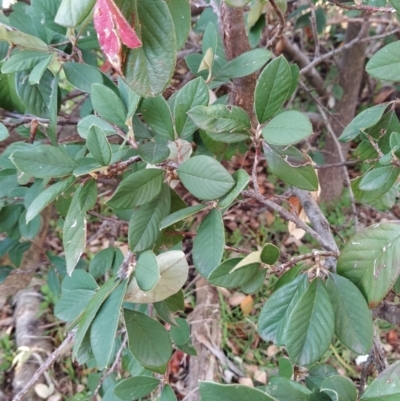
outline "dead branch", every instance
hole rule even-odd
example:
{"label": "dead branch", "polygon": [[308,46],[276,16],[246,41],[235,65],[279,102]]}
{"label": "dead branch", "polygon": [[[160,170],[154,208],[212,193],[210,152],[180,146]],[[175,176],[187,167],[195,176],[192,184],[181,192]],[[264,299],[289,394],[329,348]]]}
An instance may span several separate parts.
{"label": "dead branch", "polygon": [[282,36],[283,31],[285,24],[285,20],[284,16],[282,12],[276,3],[275,0],[269,0],[269,2],[277,15],[279,21],[277,27],[277,31],[269,41],[267,42],[266,46],[269,50],[270,49],[274,48],[276,44]]}

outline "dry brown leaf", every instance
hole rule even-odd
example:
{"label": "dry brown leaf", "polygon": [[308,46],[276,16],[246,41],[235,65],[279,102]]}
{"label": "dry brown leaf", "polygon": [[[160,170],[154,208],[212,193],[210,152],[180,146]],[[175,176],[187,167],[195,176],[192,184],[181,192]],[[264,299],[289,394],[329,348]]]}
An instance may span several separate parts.
{"label": "dry brown leaf", "polygon": [[236,292],[231,296],[229,297],[228,301],[229,305],[235,307],[241,304],[241,303],[246,297],[246,295],[242,293],[238,292]]}
{"label": "dry brown leaf", "polygon": [[243,378],[239,378],[239,384],[251,387],[254,387],[254,383],[253,383],[252,379],[245,377],[241,377]]}
{"label": "dry brown leaf", "polygon": [[253,299],[251,295],[247,295],[242,301],[240,304],[240,307],[244,316],[248,316],[251,312],[253,309]]}

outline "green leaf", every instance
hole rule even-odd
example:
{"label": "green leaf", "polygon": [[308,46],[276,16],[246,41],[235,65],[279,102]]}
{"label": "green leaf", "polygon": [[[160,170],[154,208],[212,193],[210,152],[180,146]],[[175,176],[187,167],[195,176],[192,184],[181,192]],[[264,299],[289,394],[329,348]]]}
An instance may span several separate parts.
{"label": "green leaf", "polygon": [[251,0],[227,0],[226,3],[233,7],[242,7],[246,5]]}
{"label": "green leaf", "polygon": [[47,27],[53,31],[64,35],[66,30],[62,27],[54,22],[54,20],[62,0],[31,0],[31,6],[33,14],[43,25]]}
{"label": "green leaf", "polygon": [[258,389],[243,385],[234,384],[232,385],[228,385],[220,384],[212,382],[200,382],[200,389],[199,389],[201,401],[271,401],[275,401],[274,398],[269,397],[266,393]]}
{"label": "green leaf", "polygon": [[316,277],[294,307],[289,317],[286,328],[287,332],[285,337],[286,347],[290,358],[297,364],[302,366],[311,364],[320,359],[329,347],[333,338],[335,321],[334,312],[329,295],[322,281]]}
{"label": "green leaf", "polygon": [[223,66],[220,71],[216,74],[218,77],[235,78],[243,77],[251,74],[257,71],[264,66],[271,57],[272,53],[268,50],[264,49],[254,49],[240,55]]}
{"label": "green leaf", "polygon": [[160,279],[153,289],[147,292],[142,291],[138,286],[136,278],[133,278],[130,283],[126,294],[125,301],[137,303],[152,303],[162,301],[175,294],[180,290],[186,281],[188,274],[189,267],[183,252],[174,250],[165,252],[157,256],[157,260],[160,271]]}
{"label": "green leaf", "polygon": [[155,244],[159,237],[160,233],[160,224],[163,218],[167,216],[170,210],[171,201],[169,187],[165,184],[161,193],[154,201],[143,205],[133,211],[129,224],[128,239],[130,249],[134,252],[140,252],[150,248]]}
{"label": "green leaf", "polygon": [[40,216],[37,216],[28,223],[26,223],[26,211],[20,215],[19,222],[19,229],[21,236],[25,238],[25,239],[32,240],[38,233],[40,229],[41,225],[41,220]]}
{"label": "green leaf", "polygon": [[75,343],[73,349],[72,355],[72,359],[76,359],[80,348],[91,325],[96,316],[97,313],[105,301],[114,290],[119,284],[116,280],[112,278],[105,283],[100,288],[91,299],[88,305],[85,309],[79,321],[78,329],[75,338]]}
{"label": "green leaf", "polygon": [[104,302],[95,317],[92,324],[90,332],[90,342],[93,354],[96,360],[97,368],[100,370],[104,369],[110,361],[114,347],[114,342],[120,315],[120,310],[128,283],[128,280],[124,280],[110,295]]}
{"label": "green leaf", "polygon": [[289,379],[293,376],[294,371],[293,366],[289,359],[281,357],[281,358],[278,359],[279,372],[279,376]]}
{"label": "green leaf", "polygon": [[114,389],[114,394],[121,399],[130,401],[137,400],[141,399],[149,394],[159,386],[160,380],[150,376],[138,376],[125,379],[118,382]]}
{"label": "green leaf", "polygon": [[242,286],[252,280],[257,273],[259,269],[259,263],[249,264],[244,267],[239,269],[233,270],[242,260],[242,258],[233,258],[225,261],[214,269],[210,274],[208,278],[209,283],[215,286],[223,287],[228,288],[233,288]]}
{"label": "green leaf", "polygon": [[266,393],[271,396],[274,400],[279,401],[309,401],[310,397],[311,391],[299,383],[284,377],[275,376],[271,378],[267,387],[266,388]]}
{"label": "green leaf", "polygon": [[49,118],[49,108],[51,97],[51,90],[54,77],[50,71],[46,70],[41,79],[39,84],[30,85],[28,81],[30,72],[26,71],[19,72],[15,74],[16,90],[26,109],[36,116],[45,118]]}
{"label": "green leaf", "polygon": [[246,171],[242,169],[238,169],[232,176],[235,181],[235,185],[229,193],[219,200],[218,206],[223,209],[229,207],[236,199],[247,186],[250,180],[250,177]]}
{"label": "green leaf", "polygon": [[111,89],[104,85],[95,83],[96,84],[92,84],[90,92],[90,99],[94,110],[103,118],[108,121],[121,127],[125,127],[125,122],[127,119],[127,114],[125,108],[125,106],[118,95]]}
{"label": "green leaf", "polygon": [[193,262],[198,272],[204,277],[208,277],[211,272],[219,265],[223,255],[225,243],[224,225],[220,211],[216,209],[212,209],[201,223],[197,231],[197,235],[193,242]]}
{"label": "green leaf", "polygon": [[384,186],[389,180],[393,184],[397,177],[397,176],[393,177],[394,170],[399,170],[395,166],[391,165],[388,166],[378,167],[371,170],[364,175],[361,180],[359,184],[360,190],[365,191],[374,191]]}
{"label": "green leaf", "polygon": [[298,188],[310,191],[318,191],[318,178],[312,165],[308,164],[301,165],[297,167],[294,166],[287,161],[289,156],[293,155],[304,157],[298,149],[291,147],[283,151],[282,149],[279,154],[278,151],[267,146],[264,146],[264,153],[268,163],[268,169],[279,178],[285,182]]}
{"label": "green leaf", "polygon": [[13,267],[8,265],[4,266],[0,266],[0,284],[3,284],[6,279],[13,269]]}
{"label": "green leaf", "polygon": [[294,307],[305,292],[308,286],[307,275],[302,274],[275,291],[263,306],[259,316],[258,327],[258,331],[261,337],[266,341],[273,341],[278,344],[284,343],[282,336],[278,336],[279,332],[285,332],[287,320]]}
{"label": "green leaf", "polygon": [[198,127],[206,131],[211,138],[215,140],[229,143],[242,141],[248,139],[250,136],[249,130],[251,126],[249,117],[245,111],[242,108],[234,106],[227,106],[220,104],[207,106],[197,106],[191,109],[188,113],[189,116]]}
{"label": "green leaf", "polygon": [[303,114],[297,111],[286,111],[276,116],[269,122],[266,125],[262,130],[262,136],[268,144],[279,146],[285,146],[297,143],[305,139],[312,134],[313,130],[310,120]]}
{"label": "green leaf", "polygon": [[153,97],[162,93],[169,83],[175,67],[176,59],[176,52],[175,31],[173,21],[171,15],[165,2],[161,0],[154,0],[152,1],[141,1],[137,2],[137,13],[135,16],[135,29],[141,39],[142,47],[135,49],[129,49],[126,58],[124,66],[124,74],[127,84],[138,94],[143,97]]}
{"label": "green leaf", "polygon": [[98,69],[89,65],[80,63],[72,62],[68,62],[63,64],[63,68],[67,79],[72,85],[84,92],[90,93],[92,84],[105,84],[104,80],[103,75]]}
{"label": "green leaf", "polygon": [[155,254],[151,251],[146,251],[140,254],[136,264],[135,271],[135,275],[139,288],[144,291],[149,291],[154,288],[160,278],[160,272],[157,260]]}
{"label": "green leaf", "polygon": [[337,376],[338,374],[337,370],[331,366],[325,364],[321,364],[313,367],[309,369],[308,373],[308,377],[306,377],[306,383],[307,387],[311,390],[320,389],[322,384],[326,378],[333,376]]}
{"label": "green leaf", "polygon": [[63,192],[68,190],[75,181],[76,177],[68,177],[67,179],[58,182],[52,185],[39,194],[32,202],[27,209],[26,218],[27,223],[40,213],[43,209],[57,198]]}
{"label": "green leaf", "polygon": [[0,123],[0,141],[2,141],[8,138],[9,136],[8,129],[3,125],[5,124]]}
{"label": "green leaf", "polygon": [[[244,293],[249,294],[250,294],[254,293],[260,289],[260,288],[264,283],[267,272],[267,270],[265,269],[258,269],[253,277],[242,286],[241,289]],[[248,266],[247,264],[246,269]]]}
{"label": "green leaf", "polygon": [[363,401],[395,401],[399,399],[400,393],[400,361],[397,361],[383,371],[367,388],[359,400]]}
{"label": "green leaf", "polygon": [[204,210],[207,206],[208,205],[199,204],[197,205],[191,206],[177,211],[162,219],[161,223],[160,224],[160,230],[162,230],[186,218],[198,213],[199,211]]}
{"label": "green leaf", "polygon": [[55,306],[54,313],[57,318],[62,320],[71,322],[78,318],[86,308],[98,287],[92,276],[82,269],[77,269],[69,276],[67,275],[62,282],[62,294]]}
{"label": "green leaf", "polygon": [[131,209],[145,204],[151,201],[161,192],[164,175],[163,170],[157,169],[144,169],[130,175],[121,182],[114,194],[107,202],[108,206],[115,209]]}
{"label": "green leaf", "polygon": [[328,378],[323,381],[321,387],[321,391],[329,395],[333,401],[356,401],[357,397],[357,390],[353,382],[349,378],[337,375]]}
{"label": "green leaf", "polygon": [[400,272],[400,250],[399,246],[400,234],[400,224],[397,222],[388,222],[371,226],[353,236],[342,251],[338,260],[337,273],[345,277],[351,281],[359,288],[366,298],[370,308],[376,307],[386,295],[398,277]]}
{"label": "green leaf", "polygon": [[372,346],[373,338],[373,323],[370,311],[364,297],[356,286],[352,282],[345,278],[333,273],[329,277],[327,283],[327,289],[331,299],[335,314],[335,334],[343,344],[355,353],[363,355],[368,354]]}
{"label": "green leaf", "polygon": [[31,70],[38,64],[42,61],[49,59],[49,54],[44,52],[30,51],[22,51],[13,53],[11,57],[2,65],[1,70],[2,74],[7,74],[20,71]]}
{"label": "green leaf", "polygon": [[386,81],[391,81],[396,82],[400,81],[400,75],[399,71],[400,63],[400,58],[399,54],[400,50],[400,43],[396,41],[385,46],[378,51],[373,55],[369,61],[366,66],[366,70],[368,74],[375,78],[380,79]]}
{"label": "green leaf", "polygon": [[37,37],[26,33],[15,30],[11,31],[7,31],[6,27],[3,24],[0,28],[0,41],[6,41],[16,46],[21,46],[21,48],[26,49],[38,50],[47,51],[49,50],[47,44]]}
{"label": "green leaf", "polygon": [[80,186],[76,191],[74,195],[66,217],[63,228],[63,245],[65,253],[67,273],[70,275],[75,268],[86,246],[86,222],[85,213],[80,210],[79,205],[79,198],[81,190]]}
{"label": "green leaf", "polygon": [[[140,101],[141,97],[132,90],[124,81],[121,77],[118,77],[118,88],[122,99],[123,99],[125,106],[128,111],[127,115],[127,119],[131,118],[134,114]],[[135,132],[136,137],[137,136],[137,132]]]}
{"label": "green leaf", "polygon": [[62,0],[61,4],[58,10],[54,20],[55,23],[65,27],[70,27],[72,28],[77,26],[84,21],[94,7],[96,0]]}
{"label": "green leaf", "polygon": [[165,301],[164,301],[171,313],[175,313],[179,311],[184,311],[185,307],[184,302],[184,295],[183,290],[179,290],[179,291],[165,299]]}
{"label": "green leaf", "polygon": [[176,319],[168,308],[168,307],[165,301],[161,301],[159,302],[154,302],[153,304],[155,311],[156,309],[157,314],[161,319],[170,324],[174,326],[178,325],[177,324]]}
{"label": "green leaf", "polygon": [[176,49],[179,50],[185,43],[190,31],[191,25],[191,11],[190,4],[189,0],[168,0],[167,3],[174,25],[175,29],[176,41]]}
{"label": "green leaf", "polygon": [[[30,73],[28,81],[30,85],[39,84],[48,66],[49,66],[53,59],[53,55],[49,55],[48,57],[37,64],[35,66]],[[56,95],[55,98],[57,99],[58,86],[57,82],[57,87],[55,91]],[[57,105],[57,102],[54,103]],[[53,84],[54,86],[54,82],[53,80]],[[50,110],[50,105],[49,108]]]}
{"label": "green leaf", "polygon": [[178,93],[174,102],[174,115],[176,132],[178,136],[183,139],[193,134],[196,129],[196,125],[188,117],[188,111],[200,105],[206,106],[209,102],[209,90],[204,80],[200,76],[186,84]]}
{"label": "green leaf", "polygon": [[360,132],[377,124],[382,117],[384,112],[387,107],[387,103],[383,103],[365,110],[356,116],[344,130],[339,139],[340,141],[344,142],[348,142],[356,138],[360,133]]}
{"label": "green leaf", "polygon": [[176,395],[169,384],[165,384],[163,389],[161,393],[160,401],[177,401]]}
{"label": "green leaf", "polygon": [[143,365],[150,370],[156,371],[160,373],[165,371],[165,367],[171,357],[172,351],[172,346],[170,337],[168,332],[160,323],[146,315],[135,311],[125,309],[124,314],[125,322],[128,335],[129,349],[138,361]]}
{"label": "green leaf", "polygon": [[235,183],[233,179],[224,167],[216,160],[208,156],[201,155],[193,157],[181,164],[177,170],[178,176],[186,188],[197,198],[205,200],[211,200],[216,199],[224,195],[233,188]]}
{"label": "green leaf", "polygon": [[21,150],[17,150],[11,154],[10,159],[16,166],[19,169],[29,175],[40,178],[55,177],[61,177],[70,174],[79,164],[67,153],[59,147],[48,145],[39,145],[30,147],[29,152],[27,149]]}
{"label": "green leaf", "polygon": [[268,243],[263,246],[260,257],[262,262],[269,265],[273,265],[276,261],[277,262],[280,256],[280,252],[278,247],[270,243]]}
{"label": "green leaf", "polygon": [[140,109],[142,113],[143,118],[148,125],[159,135],[163,137],[173,141],[175,138],[171,111],[167,102],[162,95],[160,95],[155,97],[144,99],[142,101]]}
{"label": "green leaf", "polygon": [[389,2],[395,10],[399,13],[400,13],[400,1],[398,0],[389,0]]}
{"label": "green leaf", "polygon": [[107,135],[112,135],[116,133],[115,129],[108,123],[102,119],[94,115],[88,115],[79,121],[77,128],[79,135],[84,139],[86,139],[88,134],[89,130],[93,125],[98,127]]}
{"label": "green leaf", "polygon": [[83,185],[81,190],[79,196],[78,202],[79,208],[82,212],[86,212],[92,208],[96,203],[97,197],[97,192],[98,194],[96,181],[95,179],[91,179],[88,181]]}
{"label": "green leaf", "polygon": [[104,275],[107,270],[110,269],[113,264],[115,253],[115,248],[107,248],[103,249],[96,254],[90,262],[89,267],[89,272],[92,277],[96,279]]}
{"label": "green leaf", "polygon": [[94,125],[89,129],[87,136],[86,144],[93,158],[100,164],[104,166],[108,166],[111,161],[112,155],[111,147],[108,141],[104,132],[100,128]]}
{"label": "green leaf", "polygon": [[254,103],[256,115],[260,124],[264,123],[270,118],[279,110],[287,98],[292,82],[292,73],[288,62],[283,56],[279,56],[268,64],[262,72],[257,82],[254,98]]}
{"label": "green leaf", "polygon": [[174,343],[178,346],[185,345],[190,339],[190,329],[189,325],[185,319],[181,318],[177,318],[176,320],[179,326],[171,327],[170,332],[171,337]]}

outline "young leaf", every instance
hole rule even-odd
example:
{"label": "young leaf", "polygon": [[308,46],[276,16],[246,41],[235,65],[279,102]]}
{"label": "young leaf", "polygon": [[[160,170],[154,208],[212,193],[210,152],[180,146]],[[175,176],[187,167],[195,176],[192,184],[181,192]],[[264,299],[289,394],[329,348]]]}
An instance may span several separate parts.
{"label": "young leaf", "polygon": [[400,361],[396,361],[381,373],[379,375],[367,388],[361,397],[359,401],[395,401],[400,395]]}
{"label": "young leaf", "polygon": [[86,222],[85,213],[80,210],[79,205],[79,198],[81,190],[80,186],[76,191],[74,195],[65,220],[63,230],[63,245],[65,253],[67,273],[70,275],[75,268],[86,246]]}
{"label": "young leaf", "polygon": [[146,315],[135,311],[125,309],[124,314],[125,322],[128,335],[129,344],[129,348],[132,353],[139,362],[148,369],[161,373],[165,372],[165,368],[172,354],[172,346],[170,337],[168,332],[160,323]]}
{"label": "young leaf", "polygon": [[114,389],[114,394],[121,399],[124,400],[132,401],[141,399],[149,394],[159,386],[160,380],[150,376],[137,376],[124,379],[117,383]]}
{"label": "young leaf", "polygon": [[46,189],[37,196],[28,207],[26,215],[26,222],[28,223],[44,209],[48,205],[52,202],[63,192],[68,190],[74,182],[75,182],[76,178],[72,176],[62,181],[56,183]]}
{"label": "young leaf", "polygon": [[278,337],[278,332],[286,331],[285,325],[288,317],[300,298],[306,290],[308,285],[307,275],[302,274],[291,281],[274,292],[264,305],[259,316],[258,327],[258,331],[261,337],[266,341],[273,341],[278,344],[284,343],[283,339]]}
{"label": "young leaf", "polygon": [[104,166],[108,166],[111,161],[112,155],[111,147],[108,141],[104,132],[98,126],[94,125],[89,129],[87,136],[86,144],[93,158],[100,164]]}
{"label": "young leaf", "polygon": [[95,4],[96,0],[62,0],[61,4],[55,17],[54,22],[59,25],[72,28],[78,26],[88,16]]}
{"label": "young leaf", "polygon": [[179,251],[168,251],[157,256],[157,260],[160,271],[160,279],[152,290],[145,292],[140,289],[135,278],[132,279],[130,283],[126,294],[125,301],[137,303],[152,303],[162,301],[175,294],[181,289],[187,278],[189,267],[183,252]]}
{"label": "young leaf", "polygon": [[289,317],[286,328],[287,332],[285,337],[286,347],[290,358],[297,364],[302,366],[311,364],[321,358],[328,348],[331,343],[334,332],[334,312],[331,301],[323,283],[318,277],[310,285],[294,307]]}
{"label": "young leaf", "polygon": [[149,291],[154,288],[160,278],[160,272],[156,256],[152,251],[146,251],[140,254],[136,264],[135,271],[135,275],[139,288],[144,291]]}
{"label": "young leaf", "polygon": [[229,143],[234,142],[242,141],[249,138],[250,120],[248,115],[242,108],[234,106],[227,106],[220,104],[207,106],[197,106],[191,109],[188,113],[189,116],[198,127],[206,131],[215,140]]}
{"label": "young leaf", "polygon": [[286,111],[276,116],[269,122],[266,125],[262,130],[262,136],[268,144],[279,146],[286,146],[300,142],[312,134],[313,130],[310,120],[303,114],[297,111]]}
{"label": "young leaf", "polygon": [[172,119],[171,111],[167,102],[163,96],[159,95],[159,96],[148,98],[143,99],[140,108],[143,118],[148,125],[159,135],[165,138],[173,141],[175,137]]}
{"label": "young leaf", "polygon": [[372,346],[373,338],[373,324],[371,314],[365,299],[356,286],[352,282],[345,278],[333,273],[329,277],[327,283],[327,289],[332,302],[335,314],[335,334],[343,344],[357,354],[364,355],[368,353]]}
{"label": "young leaf", "polygon": [[400,43],[396,41],[385,46],[378,51],[373,55],[369,61],[366,66],[366,70],[368,74],[375,78],[380,79],[386,81],[391,81],[396,82],[400,81],[400,76],[398,68],[400,67],[400,58],[399,54],[400,48]]}
{"label": "young leaf", "polygon": [[291,88],[292,78],[291,70],[288,62],[283,56],[279,56],[268,64],[258,79],[254,96],[255,110],[259,123],[263,124],[277,112],[285,101]]}
{"label": "young leaf", "polygon": [[242,401],[246,400],[257,401],[275,401],[274,398],[269,397],[266,393],[258,389],[243,385],[233,384],[235,385],[228,385],[220,384],[213,382],[200,382],[200,393],[201,401],[221,401],[225,400],[234,401]]}
{"label": "young leaf", "polygon": [[271,57],[272,53],[268,50],[264,49],[254,49],[240,55],[226,64],[219,70],[217,74],[218,78],[222,77],[225,78],[238,78],[246,76],[251,74],[257,71],[264,66]]}
{"label": "young leaf", "polygon": [[151,201],[161,192],[164,174],[163,170],[157,169],[145,169],[132,174],[125,178],[118,187],[113,196],[108,200],[107,204],[114,209],[131,209],[145,204]]}
{"label": "young leaf", "polygon": [[325,393],[329,395],[332,400],[341,401],[356,401],[357,397],[357,390],[354,384],[349,378],[338,375],[332,376],[324,380],[322,383],[320,391]]}
{"label": "young leaf", "polygon": [[250,180],[250,177],[246,171],[241,168],[234,173],[232,177],[235,181],[235,185],[229,193],[219,200],[218,206],[222,209],[229,207],[237,198],[246,187]]}
{"label": "young leaf", "polygon": [[125,106],[118,95],[111,89],[104,85],[95,83],[91,87],[90,98],[93,108],[101,117],[110,122],[119,126],[124,127],[127,115],[125,108]]}
{"label": "young leaf", "polygon": [[120,310],[128,283],[128,280],[124,280],[120,284],[110,295],[104,302],[95,317],[92,324],[90,332],[90,343],[96,362],[98,369],[104,369],[110,361],[111,355],[114,348],[115,335],[117,330],[120,314]]}
{"label": "young leaf", "polygon": [[196,126],[190,118],[188,118],[188,111],[199,105],[207,106],[209,102],[209,90],[203,79],[199,77],[186,84],[178,93],[175,99],[174,106],[174,115],[176,132],[179,138],[185,139],[192,134],[196,130]]}
{"label": "young leaf", "polygon": [[260,257],[262,262],[269,265],[273,265],[278,260],[280,256],[280,252],[278,247],[272,244],[268,243],[263,246]]}
{"label": "young leaf", "polygon": [[400,232],[400,224],[397,222],[388,222],[371,226],[353,236],[342,251],[338,260],[337,273],[345,277],[354,283],[362,292],[366,298],[370,308],[377,306],[389,291],[399,275],[400,271],[400,250],[399,246]]}
{"label": "young leaf", "polygon": [[175,212],[164,218],[162,220],[160,224],[160,230],[162,230],[184,219],[193,215],[206,208],[207,206],[208,205],[198,204],[200,205],[196,205],[181,209],[176,212]]}
{"label": "young leaf", "polygon": [[169,188],[165,183],[161,194],[153,201],[143,205],[133,211],[129,224],[128,239],[130,249],[134,252],[141,252],[152,247],[158,239],[160,234],[160,221],[169,214],[171,202]]}
{"label": "young leaf", "polygon": [[223,255],[225,242],[224,227],[221,213],[216,209],[212,209],[201,223],[198,229],[196,237],[193,243],[193,262],[198,272],[204,277],[208,277],[215,267],[219,265]]}
{"label": "young leaf", "polygon": [[195,196],[200,199],[207,200],[211,200],[216,199],[224,195],[230,190],[232,189],[235,183],[233,179],[224,167],[216,160],[208,156],[201,155],[193,157],[181,164],[177,170],[178,175],[184,186]]}
{"label": "young leaf", "polygon": [[175,67],[176,59],[176,54],[175,31],[173,21],[166,2],[159,0],[153,0],[151,1],[139,1],[136,6],[135,27],[141,26],[140,39],[142,43],[142,47],[135,49],[130,49],[127,53],[123,69],[127,84],[138,94],[143,97],[153,97],[161,94],[169,83]]}
{"label": "young leaf", "polygon": [[17,168],[29,175],[40,178],[55,177],[61,177],[70,174],[79,164],[67,153],[59,147],[48,145],[39,145],[37,146],[33,146],[28,150],[17,150],[10,155],[10,160],[15,164]]}
{"label": "young leaf", "polygon": [[79,196],[78,202],[79,204],[79,208],[82,212],[86,212],[92,208],[95,205],[97,197],[97,192],[98,194],[96,181],[95,179],[91,179],[85,183],[81,189]]}
{"label": "young leaf", "polygon": [[339,140],[343,142],[348,142],[354,139],[359,135],[361,131],[371,127],[379,122],[382,117],[384,112],[387,107],[386,103],[380,104],[365,110],[356,116],[345,129],[341,135]]}

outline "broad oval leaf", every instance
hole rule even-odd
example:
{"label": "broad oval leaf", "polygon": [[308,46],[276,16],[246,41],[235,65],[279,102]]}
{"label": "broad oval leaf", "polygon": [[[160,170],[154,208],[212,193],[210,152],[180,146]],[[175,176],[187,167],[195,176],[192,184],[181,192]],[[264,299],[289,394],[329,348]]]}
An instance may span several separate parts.
{"label": "broad oval leaf", "polygon": [[303,140],[312,134],[313,130],[310,120],[303,114],[297,111],[286,111],[273,118],[262,130],[262,136],[268,144],[279,146],[285,146],[297,143]]}
{"label": "broad oval leaf", "polygon": [[200,382],[200,393],[201,401],[242,401],[246,400],[257,401],[277,401],[273,398],[269,397],[266,393],[258,389],[243,385],[236,384],[230,385],[219,384],[214,382],[207,382],[203,381],[205,382]]}
{"label": "broad oval leaf", "polygon": [[164,229],[193,215],[206,208],[207,206],[208,205],[198,204],[200,205],[196,205],[181,209],[177,211],[162,219],[161,223],[160,224],[160,230]]}
{"label": "broad oval leaf", "polygon": [[67,153],[59,147],[48,145],[39,145],[37,146],[33,146],[28,150],[18,150],[12,153],[10,159],[17,167],[19,169],[29,175],[40,178],[55,177],[61,177],[70,174],[79,164]]}
{"label": "broad oval leaf", "polygon": [[333,401],[356,401],[357,397],[357,390],[354,384],[349,378],[338,375],[329,377],[322,382],[320,391],[328,394]]}
{"label": "broad oval leaf", "polygon": [[359,288],[366,298],[370,308],[377,306],[389,291],[399,275],[400,271],[400,224],[397,222],[388,222],[371,226],[352,237],[340,254],[337,267],[337,273],[345,277],[351,281]]}
{"label": "broad oval leaf", "polygon": [[290,90],[292,81],[292,73],[288,62],[283,56],[279,56],[268,64],[262,72],[257,82],[254,96],[255,110],[257,118],[260,124],[264,123],[270,118],[279,110],[286,99]]}
{"label": "broad oval leaf", "polygon": [[175,68],[176,56],[175,30],[172,18],[167,5],[163,0],[153,0],[151,1],[141,1],[137,2],[137,12],[135,20],[135,27],[142,27],[139,36],[142,43],[142,47],[135,49],[129,49],[127,53],[123,69],[127,84],[138,94],[143,97],[151,97],[162,93],[168,84]]}
{"label": "broad oval leaf", "polygon": [[77,126],[78,133],[82,138],[86,139],[88,134],[89,130],[93,125],[98,127],[107,135],[112,135],[116,133],[115,128],[112,127],[109,123],[105,121],[101,118],[94,115],[89,115],[80,120]]}
{"label": "broad oval leaf", "polygon": [[92,277],[96,279],[104,275],[106,271],[112,267],[113,261],[115,257],[115,249],[111,247],[109,248],[103,249],[94,256],[89,265],[89,272]]}
{"label": "broad oval leaf", "polygon": [[386,81],[391,81],[396,82],[400,81],[400,74],[399,70],[400,66],[400,42],[396,41],[385,46],[374,54],[367,64],[366,69],[367,73],[373,77],[379,79]]}
{"label": "broad oval leaf", "polygon": [[172,1],[168,1],[167,4],[174,24],[176,37],[176,49],[179,50],[184,44],[189,34],[191,26],[191,9],[189,0],[176,0]]}
{"label": "broad oval leaf", "polygon": [[88,16],[95,4],[96,0],[62,0],[61,4],[58,10],[54,20],[55,23],[66,27],[75,27],[81,23]]}
{"label": "broad oval leaf", "polygon": [[129,349],[138,361],[147,368],[161,373],[165,371],[165,368],[172,354],[172,343],[168,331],[158,322],[145,314],[135,311],[124,309],[124,315],[125,323],[128,335],[129,345]]}
{"label": "broad oval leaf", "polygon": [[362,130],[369,128],[377,124],[382,117],[384,112],[387,107],[387,103],[384,103],[367,109],[363,111],[355,117],[345,129],[339,138],[340,141],[345,142],[350,141],[354,139],[359,135]]}
{"label": "broad oval leaf", "polygon": [[335,334],[343,344],[357,354],[365,355],[369,352],[372,346],[373,338],[373,325],[372,316],[364,297],[356,286],[352,282],[345,278],[333,273],[329,277],[327,283],[327,289],[332,302],[335,314]]}
{"label": "broad oval leaf", "polygon": [[359,400],[363,401],[396,401],[400,396],[400,361],[397,361],[383,371],[367,388]]}
{"label": "broad oval leaf", "polygon": [[147,292],[142,291],[139,287],[135,278],[132,279],[130,283],[126,294],[125,301],[137,303],[152,303],[162,301],[176,293],[180,290],[186,281],[188,274],[189,267],[184,254],[182,251],[168,251],[157,256],[158,265],[160,269],[160,279],[153,289]]}
{"label": "broad oval leaf", "polygon": [[271,396],[274,400],[279,401],[308,401],[311,399],[310,396],[312,392],[307,388],[299,383],[284,377],[275,376],[270,379],[267,387],[266,388],[266,393]]}
{"label": "broad oval leaf", "polygon": [[135,268],[135,275],[139,288],[144,291],[149,291],[154,288],[158,281],[160,277],[160,271],[157,259],[155,255],[152,251],[145,251],[139,255]]}
{"label": "broad oval leaf", "polygon": [[111,147],[108,141],[104,132],[100,128],[94,125],[89,129],[87,136],[86,144],[90,152],[92,157],[100,164],[104,166],[108,166],[111,161],[112,155]]}
{"label": "broad oval leaf", "polygon": [[151,201],[161,192],[164,174],[163,170],[157,169],[145,169],[132,174],[122,181],[112,197],[106,202],[109,206],[115,209],[131,209],[145,204]]}
{"label": "broad oval leaf", "polygon": [[141,399],[149,394],[159,386],[160,380],[150,376],[135,376],[122,380],[116,384],[114,390],[114,394],[121,399],[124,400],[132,401]]}
{"label": "broad oval leaf", "polygon": [[231,176],[223,166],[216,160],[208,156],[201,155],[193,157],[181,164],[177,170],[178,175],[184,186],[195,196],[200,199],[207,200],[213,200],[225,195],[229,191],[233,188],[235,182]]}
{"label": "broad oval leaf", "polygon": [[143,144],[139,145],[138,153],[142,160],[149,164],[154,165],[160,163],[170,157],[171,150],[167,145],[163,143],[152,142],[148,142]]}
{"label": "broad oval leaf", "polygon": [[80,192],[78,201],[79,205],[79,209],[84,212],[86,212],[92,208],[96,203],[98,191],[97,188],[97,184],[95,179],[91,179],[85,183],[82,187]]}
{"label": "broad oval leaf", "polygon": [[229,193],[219,200],[218,206],[222,209],[229,207],[237,198],[241,193],[247,186],[250,180],[250,177],[246,171],[241,168],[234,173],[232,177],[235,181],[235,185]]}
{"label": "broad oval leaf", "polygon": [[163,389],[161,393],[161,396],[160,401],[177,401],[176,395],[169,384],[165,384]]}
{"label": "broad oval leaf", "polygon": [[263,246],[260,257],[262,262],[267,264],[269,265],[273,265],[278,260],[280,256],[280,252],[278,247],[273,244],[269,243],[268,243]]}
{"label": "broad oval leaf", "polygon": [[329,347],[333,338],[334,330],[334,312],[329,295],[322,281],[316,277],[294,307],[289,317],[286,328],[287,332],[285,337],[286,347],[290,358],[297,364],[302,366],[311,364],[320,359]]}
{"label": "broad oval leaf", "polygon": [[208,277],[209,275],[220,262],[223,256],[225,241],[225,235],[223,222],[221,214],[217,209],[212,209],[201,223],[197,231],[196,237],[193,243],[193,262],[198,272],[204,277]]}
{"label": "broad oval leaf", "polygon": [[374,191],[384,186],[387,181],[391,178],[393,171],[396,167],[391,165],[389,166],[384,166],[375,168],[365,174],[362,178],[359,184],[359,188],[363,191]]}

